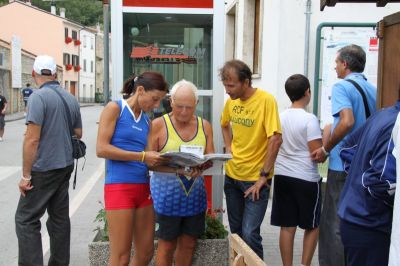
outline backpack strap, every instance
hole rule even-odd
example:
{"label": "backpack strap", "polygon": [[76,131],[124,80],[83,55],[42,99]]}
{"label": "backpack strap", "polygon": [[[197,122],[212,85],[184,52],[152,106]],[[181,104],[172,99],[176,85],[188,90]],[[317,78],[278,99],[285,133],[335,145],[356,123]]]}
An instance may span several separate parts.
{"label": "backpack strap", "polygon": [[364,92],[360,86],[357,82],[351,79],[344,79],[347,81],[351,83],[358,91],[361,95],[363,100],[365,110],[366,118],[367,120],[370,115],[371,115],[368,104],[366,96]]}

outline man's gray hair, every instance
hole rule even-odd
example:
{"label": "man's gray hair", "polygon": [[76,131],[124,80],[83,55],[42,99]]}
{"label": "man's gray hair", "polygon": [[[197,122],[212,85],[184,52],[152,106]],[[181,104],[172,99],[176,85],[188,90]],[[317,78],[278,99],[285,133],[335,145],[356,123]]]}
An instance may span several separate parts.
{"label": "man's gray hair", "polygon": [[345,46],[338,50],[338,58],[343,62],[347,62],[348,68],[353,72],[355,72],[362,73],[364,70],[366,62],[366,54],[364,50],[360,46],[352,44],[352,45]]}
{"label": "man's gray hair", "polygon": [[176,93],[179,88],[185,87],[191,90],[192,91],[196,101],[197,102],[199,97],[198,96],[198,90],[196,86],[191,82],[184,79],[183,79],[175,83],[170,92],[171,98],[173,100]]}

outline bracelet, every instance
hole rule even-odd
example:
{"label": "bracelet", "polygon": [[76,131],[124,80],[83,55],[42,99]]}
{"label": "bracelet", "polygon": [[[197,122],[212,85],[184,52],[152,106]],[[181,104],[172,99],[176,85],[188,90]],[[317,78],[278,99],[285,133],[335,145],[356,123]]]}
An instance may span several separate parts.
{"label": "bracelet", "polygon": [[329,152],[326,151],[323,145],[321,148],[321,149],[326,157],[329,156]]}
{"label": "bracelet", "polygon": [[29,178],[25,178],[23,175],[22,178],[24,181],[31,181],[32,177],[30,175]]}
{"label": "bracelet", "polygon": [[142,151],[142,155],[141,162],[144,162],[145,158],[145,151]]}

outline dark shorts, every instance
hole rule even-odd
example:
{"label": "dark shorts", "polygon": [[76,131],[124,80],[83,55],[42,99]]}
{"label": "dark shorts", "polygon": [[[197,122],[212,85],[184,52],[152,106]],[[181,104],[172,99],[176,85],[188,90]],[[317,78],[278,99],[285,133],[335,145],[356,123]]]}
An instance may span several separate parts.
{"label": "dark shorts", "polygon": [[198,237],[204,232],[205,228],[205,211],[199,214],[194,216],[181,217],[175,216],[167,216],[156,213],[156,235],[159,239],[168,240],[173,240],[177,238],[183,234],[189,235],[194,237]]}
{"label": "dark shorts", "polygon": [[28,100],[24,100],[24,102],[25,108],[27,105]]}
{"label": "dark shorts", "polygon": [[0,129],[3,129],[5,126],[5,115],[0,115]]}
{"label": "dark shorts", "polygon": [[321,208],[321,181],[317,182],[311,182],[291,177],[280,175],[276,175],[274,178],[274,183],[273,202],[271,216],[271,224],[276,226],[287,227],[296,227],[298,226],[303,229],[311,229],[319,227]]}
{"label": "dark shorts", "polygon": [[148,183],[146,184],[105,184],[104,189],[105,209],[107,210],[130,209],[143,208],[153,204],[153,202],[150,193],[150,188]]}

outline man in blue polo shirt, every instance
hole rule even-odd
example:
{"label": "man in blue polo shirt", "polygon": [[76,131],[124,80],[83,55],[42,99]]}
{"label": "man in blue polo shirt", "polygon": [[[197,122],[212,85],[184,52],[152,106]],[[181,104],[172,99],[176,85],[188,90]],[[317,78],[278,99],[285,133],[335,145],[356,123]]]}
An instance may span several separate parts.
{"label": "man in blue polo shirt", "polygon": [[345,181],[346,174],[343,169],[342,162],[339,156],[339,151],[346,136],[364,124],[368,115],[376,112],[376,89],[366,78],[362,73],[364,71],[366,60],[366,55],[364,51],[360,46],[354,45],[349,45],[338,50],[335,69],[337,73],[338,78],[342,79],[333,86],[332,91],[332,107],[333,123],[330,136],[326,143],[323,146],[312,153],[313,160],[320,162],[324,162],[329,154],[329,167],[326,188],[324,203],[321,215],[319,245],[319,262],[321,266],[329,265],[336,266],[345,265],[343,246],[339,234],[339,219],[336,213],[338,201]]}
{"label": "man in blue polo shirt", "polygon": [[345,164],[345,169],[348,173],[341,197],[338,212],[340,219],[340,232],[345,251],[347,266],[356,266],[361,265],[365,266],[388,265],[389,251],[392,227],[394,194],[396,189],[396,160],[393,154],[395,133],[394,126],[400,111],[400,101],[393,106],[384,109],[372,116],[364,125],[348,136],[343,144],[340,155]]}

